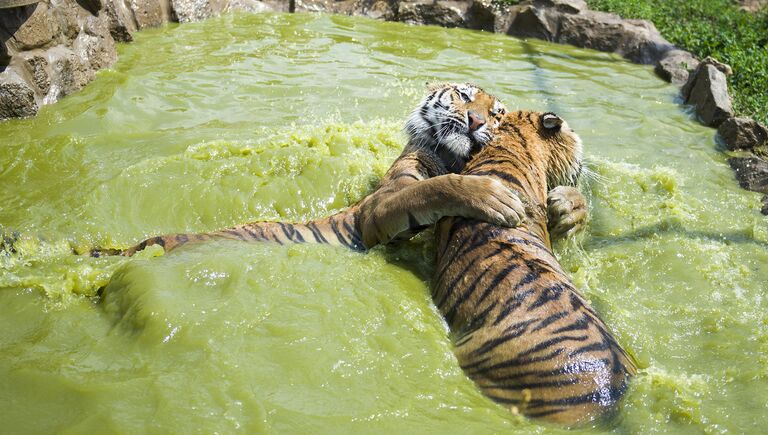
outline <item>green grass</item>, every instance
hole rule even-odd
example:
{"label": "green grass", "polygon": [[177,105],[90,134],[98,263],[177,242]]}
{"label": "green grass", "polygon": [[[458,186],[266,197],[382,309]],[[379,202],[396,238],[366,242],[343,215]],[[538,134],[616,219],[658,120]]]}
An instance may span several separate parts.
{"label": "green grass", "polygon": [[586,0],[591,9],[612,12],[626,18],[637,18],[651,20],[666,39],[702,59],[711,56],[732,66],[734,73],[729,79],[729,90],[734,101],[734,108],[738,116],[750,116],[768,125],[768,9],[755,14],[740,11],[733,0]]}

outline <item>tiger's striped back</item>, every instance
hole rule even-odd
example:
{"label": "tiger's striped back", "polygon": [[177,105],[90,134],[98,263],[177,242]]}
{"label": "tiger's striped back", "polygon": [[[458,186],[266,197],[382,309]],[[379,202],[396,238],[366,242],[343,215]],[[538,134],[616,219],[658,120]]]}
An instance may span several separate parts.
{"label": "tiger's striped back", "polygon": [[518,228],[507,228],[461,218],[447,218],[440,221],[436,234],[438,241],[437,266],[433,283],[433,298],[446,319],[455,338],[455,352],[462,367],[488,397],[527,416],[572,425],[595,419],[613,409],[625,389],[629,376],[635,372],[634,364],[594,311],[576,290],[552,253],[546,223],[546,193],[552,182],[574,182],[579,173],[580,143],[577,136],[563,123],[550,130],[544,127],[543,113],[514,112],[507,115],[495,139],[469,162],[463,174],[482,174],[496,177],[528,198],[528,221]]}

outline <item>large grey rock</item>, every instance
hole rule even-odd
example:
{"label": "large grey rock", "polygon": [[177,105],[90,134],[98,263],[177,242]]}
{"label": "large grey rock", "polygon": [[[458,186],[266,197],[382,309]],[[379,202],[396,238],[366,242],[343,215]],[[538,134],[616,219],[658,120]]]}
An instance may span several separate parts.
{"label": "large grey rock", "polygon": [[767,215],[768,215],[768,195],[765,195],[762,200],[762,204],[763,204],[761,211],[762,214]]}
{"label": "large grey rock", "polygon": [[43,100],[43,104],[50,104],[58,100],[62,97],[73,93],[79,90],[95,77],[95,72],[86,61],[82,59],[73,51],[67,47],[61,45],[50,49],[46,52],[47,60],[50,66],[50,70],[51,84],[49,92],[45,96]]}
{"label": "large grey rock", "polygon": [[131,0],[130,4],[138,29],[142,29],[152,27],[157,27],[171,21],[172,13],[172,8],[170,0]]}
{"label": "large grey rock", "polygon": [[551,16],[546,9],[538,8],[532,5],[524,5],[514,13],[511,24],[506,32],[511,35],[522,38],[534,38],[549,41],[553,41],[556,37],[559,16]]}
{"label": "large grey rock", "polygon": [[737,180],[742,188],[753,191],[768,194],[768,162],[755,156],[749,157],[737,157],[731,158],[727,161],[735,171]]}
{"label": "large grey rock", "polygon": [[716,66],[708,62],[704,61],[695,69],[682,89],[681,94],[684,102],[695,106],[696,113],[705,124],[713,127],[717,127],[733,115],[731,100],[728,91],[726,77]]}
{"label": "large grey rock", "polygon": [[2,9],[0,13],[0,40],[5,41],[6,49],[11,55],[23,51],[38,48],[44,48],[58,43],[58,37],[60,33],[59,22],[50,12],[48,4],[43,2],[23,7],[8,9]]}
{"label": "large grey rock", "polygon": [[469,2],[452,1],[412,0],[401,0],[398,6],[397,19],[402,22],[410,24],[435,25],[451,28],[456,27],[466,27],[464,18],[469,10]]}
{"label": "large grey rock", "polygon": [[588,9],[587,3],[583,0],[533,0],[533,4],[537,7],[542,8],[554,8],[556,11],[569,14],[577,14]]}
{"label": "large grey rock", "polygon": [[601,51],[617,53],[634,62],[644,64],[654,64],[668,52],[675,47],[664,39],[652,23],[642,20],[625,20],[616,15],[586,10],[576,14],[560,14],[557,25],[558,31],[554,40],[561,43],[566,43],[580,47],[595,49]]}
{"label": "large grey rock", "polygon": [[[296,12],[316,12],[349,15],[365,16],[370,18],[394,20],[396,17],[396,12],[394,8],[396,2],[384,0],[296,0],[295,9]],[[286,6],[290,6],[288,1],[281,1],[281,5],[272,4],[266,3],[272,9],[287,11]]]}
{"label": "large grey rock", "polygon": [[663,55],[662,59],[656,64],[655,70],[658,75],[665,80],[670,82],[680,87],[687,82],[690,72],[694,70],[700,63],[691,53],[683,50],[671,50]]}
{"label": "large grey rock", "polygon": [[114,40],[120,42],[131,42],[133,38],[132,34],[138,30],[133,11],[123,0],[106,0],[104,10],[104,16],[107,18],[110,32]]}
{"label": "large grey rock", "polygon": [[40,96],[45,95],[49,92],[51,83],[50,78],[50,71],[48,62],[43,52],[39,50],[21,53],[18,57],[21,67],[29,78],[28,83],[32,84],[36,87],[35,92],[36,96]]}
{"label": "large grey rock", "polygon": [[85,18],[81,23],[82,28],[72,45],[73,51],[76,53],[83,63],[89,65],[94,72],[111,66],[117,61],[117,54],[114,40],[111,36],[107,22],[94,16],[90,16]]}
{"label": "large grey rock", "polygon": [[0,74],[0,120],[11,118],[19,118],[33,116],[37,113],[39,107],[35,99],[34,90],[18,75],[12,69],[8,69]]}
{"label": "large grey rock", "polygon": [[181,23],[194,22],[203,20],[216,15],[225,10],[227,6],[227,0],[171,0],[171,5],[177,20]]}
{"label": "large grey rock", "polygon": [[735,117],[729,119],[722,123],[718,129],[718,133],[722,141],[727,148],[731,150],[744,149],[752,149],[759,146],[768,145],[768,128],[754,120],[749,118],[739,118]]}
{"label": "large grey rock", "polygon": [[496,21],[499,9],[495,3],[485,0],[487,1],[473,1],[464,18],[466,27],[471,29],[487,31],[488,32],[494,32],[496,27]]}
{"label": "large grey rock", "polygon": [[226,8],[226,12],[233,11],[243,11],[251,13],[259,13],[266,12],[274,10],[262,1],[254,0],[230,0]]}

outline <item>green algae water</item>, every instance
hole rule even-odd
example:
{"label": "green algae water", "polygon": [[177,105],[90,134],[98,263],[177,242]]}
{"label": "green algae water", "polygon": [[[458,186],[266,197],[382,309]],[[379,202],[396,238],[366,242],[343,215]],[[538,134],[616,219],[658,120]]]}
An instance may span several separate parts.
{"label": "green algae water", "polygon": [[318,15],[235,15],[199,23],[146,31],[120,50],[120,61],[84,90],[42,110],[36,119],[0,122],[0,223],[4,237],[0,262],[0,433],[248,432],[255,433],[551,433],[563,430],[517,417],[483,397],[457,366],[443,321],[430,302],[428,280],[432,265],[431,236],[361,254],[325,246],[281,246],[219,242],[193,246],[159,256],[151,250],[133,258],[94,258],[72,254],[94,247],[125,247],[160,233],[209,230],[253,220],[301,220],[329,215],[369,193],[405,143],[399,127],[430,81],[471,81],[498,95],[511,107],[558,111],[583,138],[592,175],[582,185],[591,202],[591,221],[582,239],[555,247],[563,265],[641,367],[612,423],[583,429],[587,432],[646,433],[759,432],[768,423],[768,220],[759,214],[758,195],[739,190],[709,129],[699,126],[675,100],[677,89],[655,78],[650,68],[631,65],[611,55],[481,33]]}

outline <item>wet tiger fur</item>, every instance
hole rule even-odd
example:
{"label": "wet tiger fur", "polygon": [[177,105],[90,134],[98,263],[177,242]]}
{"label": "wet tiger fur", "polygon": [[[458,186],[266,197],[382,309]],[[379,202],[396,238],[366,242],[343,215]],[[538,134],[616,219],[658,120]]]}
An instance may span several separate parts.
{"label": "wet tiger fur", "polygon": [[[483,176],[465,176],[454,174],[462,169],[472,151],[480,148],[492,138],[492,132],[507,109],[498,99],[471,83],[429,85],[429,93],[413,112],[404,126],[409,140],[403,152],[388,171],[377,189],[358,203],[332,216],[300,224],[273,222],[254,222],[208,233],[172,234],[150,238],[126,250],[94,249],[90,254],[94,256],[117,254],[129,256],[151,245],[161,245],[167,253],[180,246],[215,239],[231,239],[247,241],[266,241],[278,243],[318,243],[344,246],[358,251],[405,236],[434,223],[443,216],[465,216],[501,225],[515,226],[519,221],[524,209],[516,194],[494,178]],[[563,217],[565,232],[580,227],[586,217],[583,197],[574,189],[570,191],[554,191],[552,197],[552,212]]]}
{"label": "wet tiger fur", "polygon": [[583,297],[578,293],[552,253],[547,225],[547,190],[553,186],[574,185],[580,172],[582,147],[580,139],[560,118],[551,113],[517,111],[506,114],[494,139],[475,155],[461,174],[492,177],[517,191],[526,204],[527,216],[519,227],[510,228],[466,218],[448,217],[436,224],[437,261],[433,283],[433,299],[448,323],[455,341],[455,352],[462,368],[488,397],[527,416],[570,425],[575,425],[600,417],[613,408],[625,389],[628,379],[636,370],[635,365]]}

